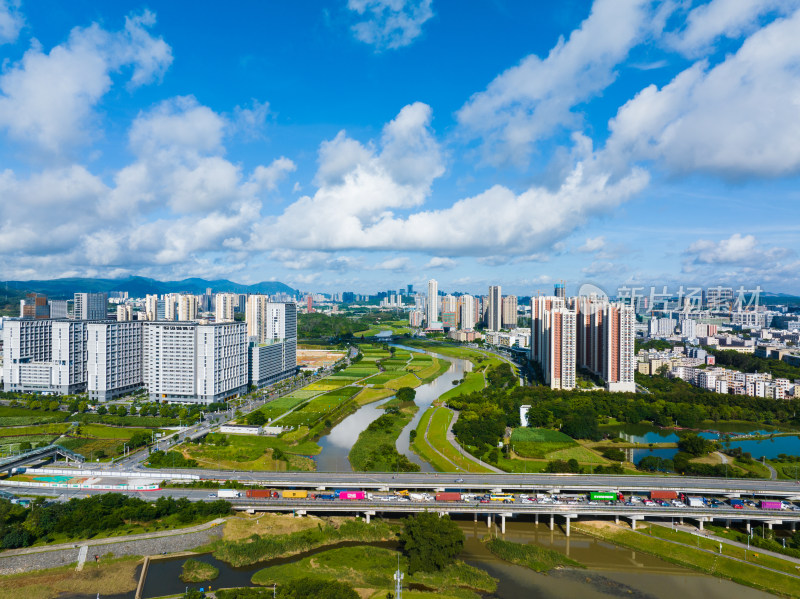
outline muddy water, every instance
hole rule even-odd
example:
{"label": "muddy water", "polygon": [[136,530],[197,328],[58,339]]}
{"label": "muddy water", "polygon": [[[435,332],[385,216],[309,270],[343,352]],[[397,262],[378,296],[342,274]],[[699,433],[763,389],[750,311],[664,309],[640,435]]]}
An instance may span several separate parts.
{"label": "muddy water", "polygon": [[[575,532],[568,539],[557,526],[553,532],[544,524],[536,525],[532,522],[507,521],[506,535],[501,535],[495,524],[488,528],[485,518],[460,520],[459,525],[465,533],[466,541],[461,559],[498,579],[498,588],[490,599],[575,599],[605,599],[622,596],[637,599],[768,599],[771,595],[670,564],[657,558],[615,546]],[[501,561],[487,551],[480,539],[493,534],[510,541],[535,544],[561,552],[586,565],[586,570],[564,569],[542,574]],[[187,585],[179,580],[184,557],[151,562],[142,597],[147,598],[180,593],[187,587],[208,589],[208,583]],[[212,564],[220,570],[220,576],[210,584],[212,588],[251,586],[250,579],[255,572],[265,567],[294,561],[333,548],[328,547],[285,558],[276,559],[241,568],[234,568],[213,558],[209,553],[195,558]],[[377,543],[380,547],[394,548],[391,543]],[[353,545],[358,543],[342,543],[333,547]]]}
{"label": "muddy water", "polygon": [[[461,558],[468,563],[484,570],[499,580],[495,597],[502,599],[540,598],[547,599],[602,598],[626,596],[635,599],[728,599],[766,599],[773,596],[731,582],[700,574],[651,556],[619,547],[573,531],[569,538],[557,527],[552,533],[545,524],[507,521],[506,534],[501,535],[497,526],[488,527],[485,516],[476,522],[461,522],[467,540]],[[535,544],[558,551],[586,565],[586,570],[565,569],[541,574],[499,560],[486,550],[480,539],[489,534],[495,534],[509,541]]]}
{"label": "muddy water", "polygon": [[[326,472],[348,472],[352,471],[348,456],[353,445],[362,431],[372,422],[384,413],[381,406],[392,398],[388,398],[360,408],[337,425],[326,435],[320,438],[318,443],[323,449],[315,458],[317,471]],[[450,369],[433,381],[416,388],[415,402],[420,408],[410,423],[400,434],[396,444],[398,452],[405,455],[413,462],[419,465],[423,472],[435,472],[430,465],[419,458],[409,447],[409,434],[417,425],[423,413],[439,396],[453,387],[452,381],[463,378],[464,373],[471,370],[472,365],[469,361],[441,356],[432,352],[432,356],[452,362]],[[396,346],[411,351],[421,351],[414,348]]]}

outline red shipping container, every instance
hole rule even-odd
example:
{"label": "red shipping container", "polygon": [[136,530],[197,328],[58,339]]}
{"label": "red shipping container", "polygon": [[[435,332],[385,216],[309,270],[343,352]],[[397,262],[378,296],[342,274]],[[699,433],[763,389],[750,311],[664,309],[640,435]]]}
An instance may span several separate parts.
{"label": "red shipping container", "polygon": [[349,491],[345,492],[341,492],[338,497],[343,500],[361,500],[365,499],[365,493],[362,491]]}
{"label": "red shipping container", "polygon": [[678,498],[678,494],[676,491],[662,490],[655,490],[650,492],[651,499],[666,500],[673,500]]}
{"label": "red shipping container", "polygon": [[272,491],[265,489],[250,489],[246,491],[246,497],[251,498],[272,498]]}
{"label": "red shipping container", "polygon": [[461,493],[457,492],[441,492],[437,493],[435,497],[436,501],[461,501],[462,499]]}

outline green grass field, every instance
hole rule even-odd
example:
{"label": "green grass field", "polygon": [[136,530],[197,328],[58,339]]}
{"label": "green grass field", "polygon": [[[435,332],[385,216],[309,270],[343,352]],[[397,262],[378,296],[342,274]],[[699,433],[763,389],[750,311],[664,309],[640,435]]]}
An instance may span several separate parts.
{"label": "green grass field", "polygon": [[49,423],[31,426],[5,427],[0,428],[0,442],[3,442],[2,438],[9,437],[20,437],[30,435],[58,435],[62,434],[72,426],[68,423]]}
{"label": "green grass field", "polygon": [[448,472],[454,469],[452,464],[433,451],[424,438],[425,432],[433,414],[436,409],[435,407],[431,407],[424,412],[417,426],[415,439],[410,446],[416,454],[429,463],[437,470],[441,472]]}
{"label": "green grass field", "polygon": [[484,389],[485,381],[482,372],[469,372],[465,374],[463,382],[449,390],[440,396],[439,400],[446,401],[451,398],[469,394]]}
{"label": "green grass field", "polygon": [[[383,598],[393,587],[392,576],[398,565],[398,553],[386,548],[370,546],[355,546],[332,549],[292,562],[261,569],[252,576],[253,584],[269,586],[274,582],[284,582],[310,576],[321,580],[337,580],[366,591],[370,597],[376,593]],[[431,590],[421,596],[445,598],[450,593],[462,599],[479,598],[478,594],[469,590],[492,592],[496,589],[496,581],[483,571],[459,561],[442,571],[430,574],[421,572],[405,576],[404,584],[424,587]],[[407,572],[406,558],[400,555],[400,567]]]}
{"label": "green grass field", "polygon": [[326,414],[339,407],[344,402],[348,400],[361,391],[361,387],[345,387],[336,390],[330,391],[311,400],[307,404],[284,417],[280,421],[283,426],[312,426],[325,417]]}
{"label": "green grass field", "polygon": [[[294,445],[289,444],[279,438],[253,435],[224,435],[229,445],[198,444],[185,444],[181,450],[189,457],[198,461],[200,467],[213,469],[236,470],[278,470],[313,470],[313,460],[299,456],[314,455],[320,451],[319,445],[310,442]],[[279,449],[285,454],[289,454],[285,460],[274,459],[274,449]],[[216,434],[216,438],[223,436]]]}
{"label": "green grass field", "polygon": [[575,459],[581,464],[588,464],[597,465],[610,463],[605,459],[587,448],[580,446],[576,446],[549,452],[545,457],[548,460],[566,460]]}
{"label": "green grass field", "polygon": [[298,396],[294,393],[283,397],[266,404],[257,410],[261,412],[266,416],[268,420],[274,420],[274,419],[306,401],[307,401],[308,397]]}
{"label": "green grass field", "polygon": [[59,422],[65,421],[69,415],[67,412],[51,412],[39,410],[33,410],[17,407],[0,406],[0,427],[29,425]]}
{"label": "green grass field", "polygon": [[522,457],[533,458],[545,458],[554,452],[578,447],[578,443],[570,437],[558,431],[540,428],[522,428],[513,429],[511,440],[514,452]]}

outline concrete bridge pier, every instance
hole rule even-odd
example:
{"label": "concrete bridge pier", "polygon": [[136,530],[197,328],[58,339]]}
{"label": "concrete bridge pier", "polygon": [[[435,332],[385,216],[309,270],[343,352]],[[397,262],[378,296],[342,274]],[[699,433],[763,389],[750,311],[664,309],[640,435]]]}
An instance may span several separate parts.
{"label": "concrete bridge pier", "polygon": [[726,520],[725,528],[728,529],[729,529],[731,524],[731,520],[729,519]]}
{"label": "concrete bridge pier", "polygon": [[684,518],[682,517],[680,517],[679,520],[680,525],[683,526],[684,524]]}
{"label": "concrete bridge pier", "polygon": [[492,515],[490,514],[488,514],[487,517],[487,528],[490,528],[491,526]]}
{"label": "concrete bridge pier", "polygon": [[550,518],[549,527],[552,532],[554,529],[554,514],[551,513],[550,516]]}
{"label": "concrete bridge pier", "polygon": [[474,522],[477,523],[477,513],[478,512],[474,513]]}
{"label": "concrete bridge pier", "polygon": [[638,517],[634,516],[635,517],[630,517],[631,524],[631,528],[632,530],[636,530],[636,524],[637,520],[643,519],[642,517]]}
{"label": "concrete bridge pier", "polygon": [[704,520],[703,518],[699,518],[698,521],[698,529],[701,531],[705,530],[704,529]]}
{"label": "concrete bridge pier", "polygon": [[569,516],[565,516],[565,520],[566,522],[565,527],[565,531],[566,537],[570,537],[570,527],[571,517]]}
{"label": "concrete bridge pier", "polygon": [[746,531],[748,534],[749,535],[751,531],[751,524],[750,520],[747,520],[746,523]]}
{"label": "concrete bridge pier", "polygon": [[535,515],[535,524],[538,528],[539,520],[539,515],[537,512]]}
{"label": "concrete bridge pier", "polygon": [[615,524],[619,525],[619,523],[620,519],[618,515],[615,515]]}
{"label": "concrete bridge pier", "polygon": [[370,518],[375,515],[375,512],[373,511],[366,511],[365,513],[364,511],[365,519],[366,523],[369,524],[370,522]]}
{"label": "concrete bridge pier", "polygon": [[506,520],[506,516],[505,514],[501,514],[501,534],[505,534]]}
{"label": "concrete bridge pier", "polygon": [[791,525],[791,531],[794,532],[796,531],[796,521],[792,521],[790,527]]}

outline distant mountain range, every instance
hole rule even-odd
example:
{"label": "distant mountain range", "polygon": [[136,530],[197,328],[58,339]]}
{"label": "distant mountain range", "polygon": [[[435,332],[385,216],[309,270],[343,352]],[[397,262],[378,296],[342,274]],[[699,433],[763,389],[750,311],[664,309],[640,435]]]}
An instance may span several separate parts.
{"label": "distant mountain range", "polygon": [[290,295],[297,295],[298,291],[280,282],[265,281],[251,285],[240,284],[227,280],[207,280],[199,278],[190,278],[178,281],[160,281],[149,278],[134,276],[120,279],[80,278],[67,278],[47,280],[13,281],[0,282],[0,288],[5,288],[45,294],[53,299],[71,299],[75,292],[101,292],[120,291],[127,292],[132,297],[142,297],[148,294],[178,293],[203,294],[209,287],[213,293],[226,292],[236,293],[267,294],[286,293]]}

